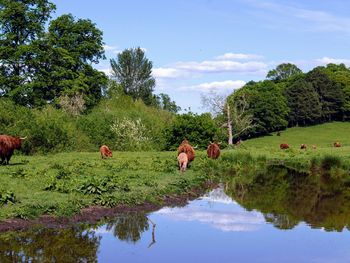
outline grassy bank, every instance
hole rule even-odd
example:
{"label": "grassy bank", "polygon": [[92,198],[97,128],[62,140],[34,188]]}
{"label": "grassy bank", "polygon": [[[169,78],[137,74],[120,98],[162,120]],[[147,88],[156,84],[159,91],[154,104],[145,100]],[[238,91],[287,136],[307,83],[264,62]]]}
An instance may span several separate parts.
{"label": "grassy bank", "polygon": [[[308,173],[315,176],[325,175],[329,178],[339,179],[347,186],[349,182],[350,160],[350,138],[347,133],[350,129],[350,123],[333,123],[305,128],[293,128],[282,132],[281,136],[274,135],[245,141],[240,146],[230,150],[223,150],[221,157],[217,160],[211,160],[206,157],[205,151],[197,151],[197,156],[190,169],[183,174],[177,170],[176,152],[114,152],[114,158],[102,160],[99,153],[87,153],[77,152],[54,154],[43,156],[14,156],[9,166],[0,166],[0,221],[10,218],[20,218],[29,219],[44,214],[63,216],[68,216],[78,213],[82,208],[94,206],[114,207],[118,205],[127,205],[132,206],[147,202],[157,204],[166,196],[187,193],[194,188],[199,188],[209,180],[218,180],[226,176],[237,178],[238,185],[243,186],[254,183],[260,174],[267,173],[271,167],[285,167],[297,172]],[[316,144],[317,150],[309,147],[305,150],[299,149],[301,143]],[[285,150],[279,149],[279,143],[289,143],[292,148]],[[342,147],[336,149],[331,145],[335,141],[342,142]]]}
{"label": "grassy bank", "polygon": [[111,207],[121,204],[132,205],[148,202],[157,203],[163,196],[188,192],[193,188],[201,186],[207,179],[201,168],[205,162],[204,153],[200,153],[196,161],[184,175],[177,170],[176,152],[145,152],[141,153],[127,152],[115,152],[112,159],[101,160],[99,153],[76,153],[72,152],[45,156],[14,156],[10,166],[0,166],[0,220],[11,218],[20,218],[29,219],[44,214],[49,214],[63,216],[69,216],[76,213],[82,208],[97,205]]}

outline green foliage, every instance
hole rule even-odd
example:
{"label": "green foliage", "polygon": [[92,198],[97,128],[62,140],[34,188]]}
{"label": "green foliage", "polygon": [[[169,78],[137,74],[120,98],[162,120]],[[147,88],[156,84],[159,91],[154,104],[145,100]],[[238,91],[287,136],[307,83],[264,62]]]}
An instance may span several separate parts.
{"label": "green foliage", "polygon": [[151,76],[152,70],[152,62],[147,59],[143,50],[139,47],[137,48],[133,48],[127,49],[122,52],[118,55],[117,60],[111,59],[110,61],[113,73],[113,77],[116,78],[117,82],[122,86],[125,94],[131,96],[135,100],[142,99],[146,105],[153,105],[153,97],[152,93],[155,85],[155,79]]}
{"label": "green foliage", "polygon": [[319,100],[319,95],[314,89],[312,85],[306,81],[304,77],[300,76],[291,80],[286,88],[284,92],[287,100],[288,106],[290,109],[288,121],[290,126],[295,126],[311,124],[317,123],[320,120],[322,112],[321,109],[321,104]]}
{"label": "green foliage", "polygon": [[299,74],[303,72],[295,65],[290,63],[283,63],[279,65],[274,69],[269,71],[266,77],[271,80],[276,81],[283,81],[288,79],[291,77]]}
{"label": "green foliage", "polygon": [[253,114],[253,124],[256,124],[251,130],[249,134],[260,135],[269,133],[273,131],[284,129],[288,123],[287,118],[289,111],[286,99],[283,95],[281,89],[274,83],[270,81],[264,81],[260,82],[251,82],[246,84],[241,90],[237,91],[234,95],[239,101],[239,97],[244,95],[248,102],[248,113]]}
{"label": "green foliage", "polygon": [[182,141],[186,138],[193,146],[197,146],[203,149],[207,147],[210,141],[214,141],[219,133],[219,129],[209,113],[199,115],[192,113],[186,113],[188,114],[177,115],[173,123],[165,128],[166,149],[173,150],[177,148]]}
{"label": "green foliage", "polygon": [[8,190],[9,191],[0,192],[0,205],[9,204],[13,204],[17,202],[15,195],[13,192]]}

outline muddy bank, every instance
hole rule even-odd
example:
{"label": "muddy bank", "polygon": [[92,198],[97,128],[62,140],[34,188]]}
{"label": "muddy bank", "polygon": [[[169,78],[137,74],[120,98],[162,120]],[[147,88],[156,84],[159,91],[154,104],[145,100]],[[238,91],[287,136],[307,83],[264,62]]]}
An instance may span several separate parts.
{"label": "muddy bank", "polygon": [[121,205],[111,208],[96,206],[85,208],[80,211],[80,213],[70,217],[58,217],[50,215],[45,215],[33,220],[15,219],[11,219],[0,222],[0,232],[24,230],[34,227],[57,228],[66,228],[81,223],[95,224],[105,218],[113,217],[121,213],[134,212],[140,212],[140,211],[148,213],[159,209],[165,206],[185,206],[188,202],[197,198],[204,194],[205,192],[218,186],[216,183],[206,183],[203,187],[191,189],[190,191],[182,194],[167,195],[161,198],[159,204],[156,204],[148,202],[133,206],[125,205]]}

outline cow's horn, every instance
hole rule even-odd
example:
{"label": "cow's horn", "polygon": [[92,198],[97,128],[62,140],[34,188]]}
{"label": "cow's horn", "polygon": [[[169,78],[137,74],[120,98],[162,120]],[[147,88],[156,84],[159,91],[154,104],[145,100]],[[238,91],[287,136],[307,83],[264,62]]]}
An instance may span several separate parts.
{"label": "cow's horn", "polygon": [[26,136],[24,137],[20,137],[21,140],[24,140],[28,137]]}

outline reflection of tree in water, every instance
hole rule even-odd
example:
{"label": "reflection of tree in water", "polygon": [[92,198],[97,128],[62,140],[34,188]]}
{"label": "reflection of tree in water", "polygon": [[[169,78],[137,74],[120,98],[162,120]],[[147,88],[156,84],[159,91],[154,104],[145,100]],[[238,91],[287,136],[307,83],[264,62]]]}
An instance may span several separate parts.
{"label": "reflection of tree in water", "polygon": [[100,242],[100,237],[96,237],[93,231],[85,230],[79,227],[68,229],[34,229],[23,232],[8,232],[0,234],[0,262],[4,263],[11,262],[97,262],[97,252]]}
{"label": "reflection of tree in water", "polygon": [[248,210],[257,209],[263,213],[266,221],[271,223],[276,227],[282,229],[290,229],[296,226],[299,222],[303,221],[312,226],[318,228],[322,227],[328,231],[341,231],[345,228],[350,229],[350,190],[344,181],[327,178],[320,176],[301,174],[287,170],[279,167],[279,169],[274,169],[265,174],[258,175],[253,181],[248,183],[233,181],[228,183],[226,187],[226,193]]}
{"label": "reflection of tree in water", "polygon": [[122,215],[115,218],[107,224],[107,230],[112,231],[114,235],[119,239],[123,241],[135,243],[141,238],[141,234],[149,229],[149,223],[146,214],[142,213],[127,213]]}

